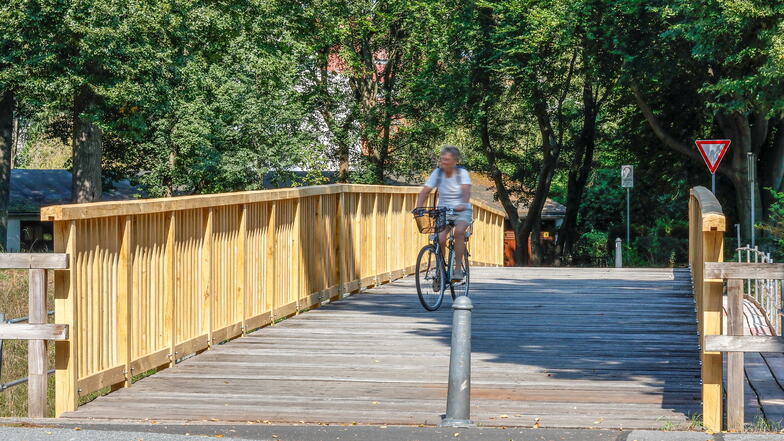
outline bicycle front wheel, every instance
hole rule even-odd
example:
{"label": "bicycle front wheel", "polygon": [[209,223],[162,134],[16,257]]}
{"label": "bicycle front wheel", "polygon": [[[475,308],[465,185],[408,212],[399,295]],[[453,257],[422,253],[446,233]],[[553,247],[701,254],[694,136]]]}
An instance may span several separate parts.
{"label": "bicycle front wheel", "polygon": [[434,245],[427,245],[421,249],[417,258],[415,279],[418,296],[423,307],[429,311],[435,311],[440,307],[443,301],[445,286],[444,268],[440,263]]}

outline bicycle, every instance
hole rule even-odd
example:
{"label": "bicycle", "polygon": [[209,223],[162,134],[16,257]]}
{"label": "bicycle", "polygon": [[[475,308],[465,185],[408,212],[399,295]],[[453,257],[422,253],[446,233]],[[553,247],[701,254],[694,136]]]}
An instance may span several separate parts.
{"label": "bicycle", "polygon": [[[466,244],[464,256],[461,266],[464,272],[464,280],[457,282],[452,280],[454,264],[454,220],[455,210],[438,206],[437,208],[422,208],[413,211],[414,216],[421,233],[429,234],[430,243],[422,248],[417,256],[415,279],[418,296],[423,307],[429,311],[435,311],[441,306],[446,288],[449,287],[453,300],[458,295],[468,295],[470,286],[468,238],[470,237],[472,224],[466,231]],[[448,227],[451,229],[447,240],[448,258],[444,261],[444,254],[439,239],[439,233]]]}

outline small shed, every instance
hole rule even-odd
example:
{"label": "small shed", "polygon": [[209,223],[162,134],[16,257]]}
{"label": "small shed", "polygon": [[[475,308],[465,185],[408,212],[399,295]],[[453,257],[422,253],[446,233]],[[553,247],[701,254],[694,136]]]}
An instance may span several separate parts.
{"label": "small shed", "polygon": [[[558,231],[564,220],[566,213],[566,207],[559,203],[548,198],[542,211],[540,227],[539,244],[543,252],[543,263],[551,263],[555,256],[555,247]],[[481,174],[475,173],[470,173],[472,181],[472,197],[479,199],[500,210],[504,210],[503,206],[495,197],[496,188],[492,180]],[[514,266],[514,255],[516,247],[515,234],[507,218],[505,224],[504,251],[504,260],[505,266]],[[520,205],[517,210],[521,220],[526,218],[528,214],[528,208]],[[529,253],[531,248],[531,238],[529,238]]]}
{"label": "small shed", "polygon": [[[53,250],[53,231],[51,222],[41,222],[40,217],[40,210],[42,206],[72,203],[72,175],[70,171],[61,169],[12,169],[10,179],[10,193],[8,213],[7,244],[7,251],[12,252],[25,251],[44,252]],[[136,198],[138,191],[127,181],[112,181],[104,188],[102,200],[123,200]]]}

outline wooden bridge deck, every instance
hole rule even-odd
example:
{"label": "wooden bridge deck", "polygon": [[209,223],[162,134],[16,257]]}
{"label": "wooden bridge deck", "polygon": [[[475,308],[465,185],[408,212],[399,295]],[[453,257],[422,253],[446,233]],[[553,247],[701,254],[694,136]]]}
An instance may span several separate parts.
{"label": "wooden bridge deck", "polygon": [[[480,425],[532,426],[538,417],[541,427],[658,428],[686,423],[690,414],[700,413],[697,338],[689,273],[685,270],[645,269],[475,268],[473,286],[472,418]],[[425,312],[418,303],[410,277],[313,310],[218,347],[63,415],[70,418],[297,422],[343,424],[438,424],[445,407],[451,316],[450,300],[436,313]]]}

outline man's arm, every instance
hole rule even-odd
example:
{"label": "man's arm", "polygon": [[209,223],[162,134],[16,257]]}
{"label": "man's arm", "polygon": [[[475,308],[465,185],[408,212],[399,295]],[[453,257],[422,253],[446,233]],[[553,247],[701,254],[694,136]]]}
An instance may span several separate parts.
{"label": "man's arm", "polygon": [[471,184],[462,184],[461,189],[463,206],[457,211],[462,211],[466,210],[470,208],[471,188]]}
{"label": "man's arm", "polygon": [[423,205],[430,192],[432,191],[432,187],[426,186],[424,186],[417,197],[416,208],[421,208]]}

